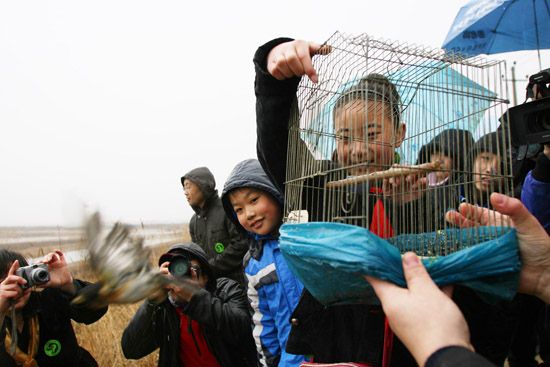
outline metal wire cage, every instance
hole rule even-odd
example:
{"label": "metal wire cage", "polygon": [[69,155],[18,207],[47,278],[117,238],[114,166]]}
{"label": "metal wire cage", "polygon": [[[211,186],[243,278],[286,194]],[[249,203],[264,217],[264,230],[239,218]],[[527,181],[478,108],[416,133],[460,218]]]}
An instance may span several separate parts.
{"label": "metal wire cage", "polygon": [[498,231],[470,232],[466,238],[445,220],[445,213],[465,202],[488,207],[490,192],[509,193],[513,191],[509,132],[504,123],[507,99],[505,63],[477,58],[469,59],[420,46],[372,38],[367,35],[351,36],[336,32],[325,44],[326,55],[315,56],[313,62],[319,76],[317,85],[303,77],[298,89],[296,104],[290,121],[285,189],[285,221],[289,223],[313,221],[338,222],[364,227],[382,238],[387,238],[403,250],[412,250],[423,256],[444,255],[479,242],[497,237]]}

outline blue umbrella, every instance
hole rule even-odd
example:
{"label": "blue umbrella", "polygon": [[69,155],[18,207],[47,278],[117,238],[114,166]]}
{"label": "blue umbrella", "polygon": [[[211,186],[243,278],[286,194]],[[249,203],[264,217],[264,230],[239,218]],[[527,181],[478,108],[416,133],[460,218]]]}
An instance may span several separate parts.
{"label": "blue umbrella", "polygon": [[[415,164],[420,148],[429,141],[443,129],[453,128],[470,130],[474,135],[485,111],[497,97],[495,93],[476,83],[447,64],[441,61],[429,61],[424,63],[406,66],[386,75],[397,88],[402,101],[402,117],[407,125],[407,136],[415,138],[406,139],[397,151],[402,163]],[[358,82],[360,78],[356,78],[334,87],[336,91],[326,102],[319,112],[302,128],[301,137],[316,158],[330,160],[336,146],[334,134],[333,109],[342,92]]]}
{"label": "blue umbrella", "polygon": [[492,54],[523,50],[537,50],[540,64],[540,49],[550,48],[550,0],[474,0],[461,8],[452,25],[443,44],[442,48],[448,51],[454,52],[467,56],[473,56],[481,54]]}

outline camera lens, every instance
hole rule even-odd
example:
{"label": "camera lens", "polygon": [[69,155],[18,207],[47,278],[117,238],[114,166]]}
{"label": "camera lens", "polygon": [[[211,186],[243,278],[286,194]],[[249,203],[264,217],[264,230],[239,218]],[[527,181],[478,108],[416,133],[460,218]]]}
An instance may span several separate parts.
{"label": "camera lens", "polygon": [[42,284],[48,282],[50,278],[49,279],[49,274],[47,270],[42,268],[35,268],[37,269],[33,269],[30,275],[30,277],[35,284]]}
{"label": "camera lens", "polygon": [[177,277],[183,277],[189,275],[190,264],[188,259],[186,257],[182,256],[175,256],[171,261],[168,268],[170,273],[174,276]]}

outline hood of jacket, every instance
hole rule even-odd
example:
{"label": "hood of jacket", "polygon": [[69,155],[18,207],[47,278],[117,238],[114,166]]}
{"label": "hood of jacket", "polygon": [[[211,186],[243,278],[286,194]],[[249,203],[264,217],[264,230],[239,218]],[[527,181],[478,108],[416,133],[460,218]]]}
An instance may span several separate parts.
{"label": "hood of jacket", "polygon": [[[203,194],[206,203],[217,197],[216,183],[213,175],[210,170],[206,167],[199,167],[187,172],[180,180],[183,187],[184,181],[188,179],[197,185]],[[192,205],[193,210],[198,213],[201,211],[201,208]]]}
{"label": "hood of jacket", "polygon": [[158,264],[159,266],[163,263],[170,260],[175,254],[181,253],[185,253],[198,260],[201,265],[202,270],[208,275],[208,281],[206,287],[207,290],[211,291],[215,288],[216,284],[216,280],[214,274],[210,265],[207,259],[206,253],[204,251],[200,246],[194,243],[190,242],[191,243],[181,243],[175,244],[170,247],[168,251],[160,256]]}
{"label": "hood of jacket", "polygon": [[246,231],[240,224],[229,200],[229,194],[232,190],[245,187],[258,189],[268,193],[279,203],[282,212],[284,205],[284,199],[282,194],[275,185],[269,178],[261,166],[258,160],[254,159],[248,159],[237,164],[232,171],[226,181],[223,189],[221,198],[223,206],[227,216],[231,219],[239,231],[246,233]]}
{"label": "hood of jacket", "polygon": [[466,168],[465,153],[470,151],[474,144],[474,139],[472,134],[470,131],[461,129],[447,129],[435,136],[429,143],[424,145],[419,151],[417,164],[426,163],[430,161],[431,155],[435,152],[439,152],[451,158],[453,165],[453,169],[457,171],[462,171]]}

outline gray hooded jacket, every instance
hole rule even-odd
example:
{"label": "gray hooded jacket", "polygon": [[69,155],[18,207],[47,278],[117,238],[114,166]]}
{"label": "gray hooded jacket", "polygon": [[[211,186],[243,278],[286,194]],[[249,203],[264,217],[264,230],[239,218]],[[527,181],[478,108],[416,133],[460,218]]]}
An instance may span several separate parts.
{"label": "gray hooded jacket", "polygon": [[187,179],[198,185],[206,200],[205,204],[202,208],[198,207],[192,207],[195,212],[190,222],[189,228],[192,241],[200,245],[203,249],[216,277],[228,277],[244,285],[243,258],[248,250],[249,240],[246,236],[238,231],[233,223],[226,216],[220,199],[215,188],[215,178],[207,167],[200,167],[190,171],[181,177],[181,184]]}

